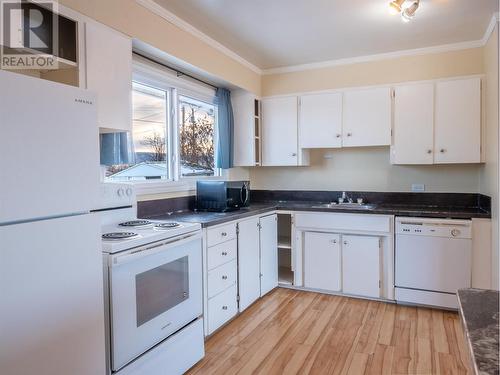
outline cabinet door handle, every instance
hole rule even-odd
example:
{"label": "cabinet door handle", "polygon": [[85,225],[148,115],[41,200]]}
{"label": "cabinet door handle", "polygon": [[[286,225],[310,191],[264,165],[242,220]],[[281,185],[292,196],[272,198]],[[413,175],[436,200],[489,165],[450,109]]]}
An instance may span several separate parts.
{"label": "cabinet door handle", "polygon": [[335,239],[333,240],[331,240],[332,245],[333,244],[337,244],[337,240]]}
{"label": "cabinet door handle", "polygon": [[222,278],[223,280],[227,280],[228,277],[225,275],[223,275]]}
{"label": "cabinet door handle", "polygon": [[440,149],[440,153],[445,153],[446,151],[446,149]]}
{"label": "cabinet door handle", "polygon": [[427,154],[432,154],[432,150],[428,149],[430,150],[427,150]]}
{"label": "cabinet door handle", "polygon": [[340,138],[341,136],[341,134],[336,134],[336,138]]}
{"label": "cabinet door handle", "polygon": [[298,155],[295,153],[290,154],[293,156],[291,157],[295,157]]}
{"label": "cabinet door handle", "polygon": [[222,232],[221,235],[222,236],[224,237],[228,235],[227,234],[226,232]]}
{"label": "cabinet door handle", "polygon": [[352,135],[352,133],[347,133],[347,137],[351,137]]}
{"label": "cabinet door handle", "polygon": [[227,256],[227,252],[222,252],[222,256]]}
{"label": "cabinet door handle", "polygon": [[344,245],[348,245],[348,242],[346,241],[343,242]]}
{"label": "cabinet door handle", "polygon": [[227,310],[228,308],[228,306],[222,306],[222,310]]}

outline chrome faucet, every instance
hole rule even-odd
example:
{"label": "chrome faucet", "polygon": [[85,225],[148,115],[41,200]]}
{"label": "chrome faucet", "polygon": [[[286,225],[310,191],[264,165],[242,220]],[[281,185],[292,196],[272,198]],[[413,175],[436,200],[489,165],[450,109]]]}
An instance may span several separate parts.
{"label": "chrome faucet", "polygon": [[353,203],[353,201],[351,197],[350,198],[344,190],[342,193],[342,202],[346,202],[346,199],[348,203]]}

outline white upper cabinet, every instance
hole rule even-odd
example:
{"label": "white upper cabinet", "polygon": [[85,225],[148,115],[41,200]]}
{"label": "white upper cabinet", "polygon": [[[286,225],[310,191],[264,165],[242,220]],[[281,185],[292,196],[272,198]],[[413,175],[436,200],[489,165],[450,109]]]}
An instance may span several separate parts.
{"label": "white upper cabinet", "polygon": [[433,164],[433,158],[434,96],[434,83],[420,83],[397,86],[394,90],[395,95],[394,102],[394,116],[393,145],[391,155],[392,164]]}
{"label": "white upper cabinet", "polygon": [[351,90],[344,92],[343,103],[343,120],[342,143],[343,147],[380,146],[387,146],[391,144],[391,90],[388,88],[379,88],[359,90]]}
{"label": "white upper cabinet", "polygon": [[342,93],[328,93],[324,94],[305,95],[300,97],[299,122],[299,144],[300,148],[338,148],[342,146]]}
{"label": "white upper cabinet", "polygon": [[261,131],[260,117],[261,109],[260,101],[254,94],[240,90],[231,92],[231,97],[234,119],[234,166],[258,166],[261,162]]}
{"label": "white upper cabinet", "polygon": [[288,97],[279,97],[262,99],[262,165],[267,166],[294,166],[307,164],[308,160],[299,152],[298,143],[298,99],[295,95]]}
{"label": "white upper cabinet", "polygon": [[132,103],[131,99],[132,71],[132,40],[126,36],[97,22],[90,21],[85,24],[86,60],[86,88],[93,91],[97,94],[98,108],[98,127],[114,131],[132,131]]}
{"label": "white upper cabinet", "polygon": [[393,164],[435,164],[458,163],[481,163],[481,78],[463,78],[433,82],[403,85],[395,87],[394,110],[394,128],[391,158]]}
{"label": "white upper cabinet", "polygon": [[481,81],[479,77],[471,79],[461,79],[436,83],[435,100],[435,151],[434,155],[435,163],[481,163]]}

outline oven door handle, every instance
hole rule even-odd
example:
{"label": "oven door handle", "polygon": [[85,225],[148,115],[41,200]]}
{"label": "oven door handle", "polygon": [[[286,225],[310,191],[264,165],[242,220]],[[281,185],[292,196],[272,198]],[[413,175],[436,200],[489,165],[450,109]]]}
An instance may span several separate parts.
{"label": "oven door handle", "polygon": [[[201,239],[202,237],[201,233],[196,233],[177,238],[172,240],[164,241],[154,244],[136,249],[129,250],[125,254],[114,256],[110,259],[109,267],[116,267],[129,262],[133,261],[152,255],[157,254],[168,251],[173,247],[180,246],[198,239]],[[201,251],[201,245],[200,248]]]}

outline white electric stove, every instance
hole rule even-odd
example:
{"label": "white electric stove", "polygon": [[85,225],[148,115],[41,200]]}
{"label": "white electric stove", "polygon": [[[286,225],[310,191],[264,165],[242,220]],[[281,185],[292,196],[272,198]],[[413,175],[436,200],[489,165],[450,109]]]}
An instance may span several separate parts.
{"label": "white electric stove", "polygon": [[100,215],[102,226],[102,244],[104,267],[107,333],[108,337],[107,354],[109,374],[125,375],[154,374],[158,373],[183,374],[204,356],[204,347],[202,305],[202,248],[200,224],[138,219],[135,194],[132,185],[120,184],[103,184]]}
{"label": "white electric stove", "polygon": [[103,252],[112,254],[151,243],[184,235],[193,232],[201,230],[201,225],[197,223],[180,223],[172,221],[156,221],[132,218],[131,219],[102,227],[102,246]]}

